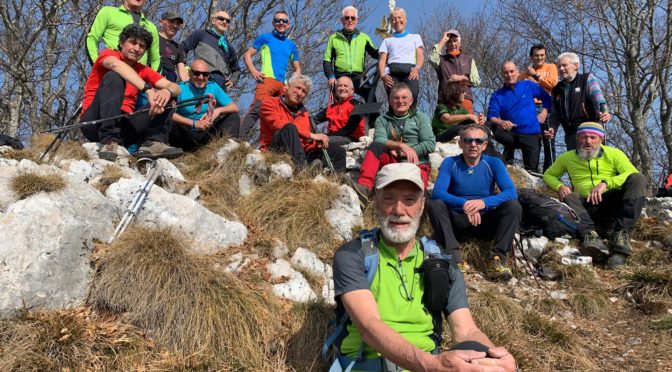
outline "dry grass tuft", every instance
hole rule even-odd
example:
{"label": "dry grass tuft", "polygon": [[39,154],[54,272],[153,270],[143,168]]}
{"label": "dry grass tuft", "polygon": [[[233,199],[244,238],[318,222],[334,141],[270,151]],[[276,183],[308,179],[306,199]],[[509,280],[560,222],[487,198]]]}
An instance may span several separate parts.
{"label": "dry grass tuft", "polygon": [[472,266],[478,270],[483,271],[487,270],[487,267],[490,262],[490,254],[492,242],[483,240],[470,240],[460,243],[462,261],[467,261]]}
{"label": "dry grass tuft", "polygon": [[85,370],[136,370],[141,369],[158,370],[185,370],[191,364],[186,360],[180,361],[169,353],[155,348],[153,342],[145,337],[143,333],[131,326],[122,324],[111,319],[105,319],[90,315],[89,309],[74,309],[65,311],[26,313],[16,319],[0,321],[0,371],[11,371],[36,370],[42,371]]}
{"label": "dry grass tuft", "polygon": [[105,193],[105,192],[109,186],[116,182],[123,177],[123,173],[120,167],[115,164],[110,164],[105,166],[101,178],[96,185],[96,187],[101,193]]}
{"label": "dry grass tuft", "polygon": [[297,371],[307,371],[326,370],[327,368],[323,364],[320,357],[322,342],[321,342],[329,321],[335,318],[335,312],[334,307],[321,302],[316,302],[307,304],[298,304],[294,305],[287,318],[290,323],[290,327],[292,334],[287,342],[287,363]]}
{"label": "dry grass tuft", "polygon": [[672,297],[672,268],[657,269],[641,266],[626,274],[626,279],[629,283],[621,289],[632,293],[634,297],[647,301],[651,298],[668,298]]}
{"label": "dry grass tuft", "polygon": [[651,321],[650,324],[650,328],[655,330],[659,330],[668,331],[672,333],[672,315],[668,315],[660,319]]}
{"label": "dry grass tuft", "polygon": [[40,192],[54,192],[64,189],[66,185],[66,181],[61,175],[54,173],[42,174],[26,171],[20,172],[11,179],[10,184],[11,189],[17,196],[21,200]]}
{"label": "dry grass tuft", "polygon": [[669,253],[663,250],[657,248],[651,247],[645,247],[641,249],[634,249],[632,255],[628,258],[627,263],[628,266],[648,266],[648,267],[665,265],[671,262],[670,258]]}
{"label": "dry grass tuft", "polygon": [[276,180],[258,188],[249,196],[241,201],[238,210],[243,221],[254,230],[266,235],[284,238],[292,254],[294,249],[300,246],[313,250],[322,259],[328,259],[333,255],[333,251],[338,244],[334,239],[332,228],[326,218],[324,211],[330,208],[332,202],[338,196],[338,187],[330,183],[314,182],[309,179],[297,179],[293,180]]}
{"label": "dry grass tuft", "polygon": [[529,311],[525,314],[523,319],[522,328],[526,333],[532,336],[536,336],[558,346],[565,347],[572,344],[574,340],[574,338],[570,330],[561,323],[552,321],[547,317],[536,312]]}
{"label": "dry grass tuft", "polygon": [[56,154],[59,158],[64,159],[69,159],[89,161],[90,159],[88,152],[82,147],[80,142],[70,140],[62,143],[58,150]]}
{"label": "dry grass tuft", "polygon": [[39,164],[39,154],[38,154],[30,148],[26,149],[17,150],[13,149],[8,151],[2,155],[3,158],[16,160],[19,161],[26,159]]}
{"label": "dry grass tuft", "polygon": [[185,155],[181,162],[181,170],[190,181],[199,185],[201,193],[201,200],[206,207],[215,213],[231,218],[235,216],[235,209],[241,198],[239,191],[238,181],[245,170],[245,157],[253,151],[249,146],[240,145],[228,155],[225,161],[220,165],[214,158],[214,153],[228,141],[225,137],[213,142],[193,153]]}
{"label": "dry grass tuft", "polygon": [[569,301],[570,305],[575,313],[584,318],[589,319],[595,319],[605,314],[610,303],[609,296],[606,292],[597,290],[598,291],[575,293]]}
{"label": "dry grass tuft", "polygon": [[142,228],[135,228],[128,231],[113,245],[102,253],[90,297],[91,304],[101,311],[126,314],[131,323],[147,331],[161,345],[175,351],[178,355],[197,356],[197,360],[208,365],[226,366],[235,369],[261,370],[268,367],[268,356],[280,324],[278,307],[262,289],[252,288],[231,274],[216,272],[208,259],[189,255],[184,250],[185,243],[171,231]]}
{"label": "dry grass tuft", "polygon": [[567,307],[562,300],[555,299],[549,296],[550,297],[543,297],[535,301],[532,307],[537,311],[543,314],[551,316],[554,315],[560,311],[567,309]]}
{"label": "dry grass tuft", "polygon": [[639,240],[656,240],[662,242],[666,242],[672,234],[672,225],[664,223],[660,223],[656,217],[651,217],[647,218],[642,218],[638,219],[632,238]]}

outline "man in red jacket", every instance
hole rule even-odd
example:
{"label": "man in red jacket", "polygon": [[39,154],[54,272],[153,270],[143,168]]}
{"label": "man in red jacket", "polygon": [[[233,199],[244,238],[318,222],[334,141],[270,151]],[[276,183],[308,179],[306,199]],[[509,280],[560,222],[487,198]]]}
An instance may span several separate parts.
{"label": "man in red jacket", "polygon": [[358,141],[360,137],[365,136],[364,121],[363,115],[350,115],[356,105],[361,103],[353,97],[354,91],[354,85],[352,80],[346,76],[342,76],[336,82],[336,100],[326,108],[322,110],[315,115],[315,120],[319,123],[328,121],[328,135],[331,146],[338,146],[348,144],[353,141]]}
{"label": "man in red jacket", "polygon": [[288,88],[282,97],[269,97],[264,100],[261,106],[261,120],[260,143],[262,152],[271,149],[287,152],[291,155],[294,162],[298,167],[304,167],[308,164],[318,159],[324,163],[323,153],[320,149],[325,149],[335,169],[340,170],[345,168],[345,150],[339,146],[330,146],[328,136],[322,133],[311,133],[310,114],[303,104],[304,100],[312,86],[312,81],[304,75],[295,74],[288,80]]}

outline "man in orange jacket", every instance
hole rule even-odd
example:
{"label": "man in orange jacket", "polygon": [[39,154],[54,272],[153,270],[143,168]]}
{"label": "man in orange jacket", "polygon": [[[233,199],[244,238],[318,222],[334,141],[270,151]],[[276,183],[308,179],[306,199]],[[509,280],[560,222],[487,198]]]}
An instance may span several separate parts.
{"label": "man in orange jacket", "polygon": [[325,149],[335,169],[340,170],[345,169],[345,150],[339,146],[329,146],[329,137],[322,133],[311,133],[310,114],[302,103],[312,87],[312,81],[304,75],[295,74],[288,80],[288,88],[282,97],[269,97],[264,100],[261,106],[261,122],[260,145],[262,151],[273,149],[289,153],[297,166],[302,168],[318,159],[325,163],[324,152],[320,149]]}

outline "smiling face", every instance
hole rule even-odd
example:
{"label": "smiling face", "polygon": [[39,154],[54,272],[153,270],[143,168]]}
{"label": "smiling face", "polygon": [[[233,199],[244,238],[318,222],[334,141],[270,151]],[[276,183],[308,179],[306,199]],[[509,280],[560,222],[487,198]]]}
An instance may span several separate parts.
{"label": "smiling face", "polygon": [[176,34],[179,30],[181,28],[182,24],[178,19],[171,19],[173,20],[166,19],[162,19],[161,21],[160,19],[160,24],[162,31],[167,37],[169,39],[170,39],[174,38]]}
{"label": "smiling face", "polygon": [[534,68],[537,69],[543,67],[546,61],[546,50],[544,49],[535,49],[532,53],[531,57],[531,61]]}
{"label": "smiling face", "polygon": [[[484,131],[478,128],[472,128],[464,131],[459,141],[459,145],[462,150],[465,160],[473,162],[480,158],[487,145],[488,136]],[[478,144],[477,140],[483,140],[483,144]]]}
{"label": "smiling face", "polygon": [[301,104],[307,95],[309,91],[305,83],[299,79],[297,79],[290,84],[285,95],[288,104],[292,106],[297,106]]}
{"label": "smiling face", "polygon": [[282,12],[279,12],[274,14],[273,23],[274,30],[281,34],[282,34],[286,33],[289,29],[290,27],[289,18],[287,14]]}
{"label": "smiling face", "polygon": [[563,58],[559,60],[558,67],[558,73],[559,77],[568,82],[573,80],[576,76],[578,69],[578,64],[571,63],[569,58]]}
{"label": "smiling face", "polygon": [[123,0],[123,5],[125,8],[134,12],[139,12],[144,4],[146,0]]}
{"label": "smiling face", "polygon": [[517,67],[514,63],[510,62],[505,62],[502,67],[502,76],[505,85],[510,86],[515,85],[518,80],[519,72]]}
{"label": "smiling face", "polygon": [[345,31],[350,32],[354,31],[358,23],[358,19],[355,11],[351,9],[347,9],[342,17],[341,22]]}
{"label": "smiling face", "polygon": [[228,13],[224,11],[217,11],[211,19],[212,24],[216,31],[220,34],[224,34],[228,30],[230,23],[231,19]]}
{"label": "smiling face", "polygon": [[450,52],[459,51],[461,46],[461,38],[456,35],[449,35],[449,39],[447,43],[446,44],[447,51]]}
{"label": "smiling face", "polygon": [[339,101],[346,100],[352,96],[354,92],[354,88],[352,80],[348,77],[345,76],[338,79],[336,83],[336,96]]}
{"label": "smiling face", "polygon": [[201,60],[195,60],[191,66],[190,76],[190,80],[193,86],[199,89],[202,89],[206,87],[209,77],[209,67],[205,61]]}
{"label": "smiling face", "polygon": [[404,244],[414,240],[419,226],[424,206],[424,198],[423,191],[411,181],[397,181],[375,192],[375,197],[377,214],[379,223],[383,236],[389,243],[398,244]]}
{"label": "smiling face", "polygon": [[393,28],[395,32],[400,33],[404,32],[406,24],[406,16],[403,12],[399,11],[395,11],[391,13],[391,18],[392,28]]}
{"label": "smiling face", "polygon": [[395,90],[391,93],[389,101],[389,105],[395,115],[399,116],[404,115],[409,111],[411,106],[413,102],[413,98],[410,89],[403,88],[401,89]]}
{"label": "smiling face", "polygon": [[120,44],[120,51],[125,61],[131,64],[135,63],[143,56],[147,49],[147,45],[142,41],[138,39],[134,38],[129,38]]}

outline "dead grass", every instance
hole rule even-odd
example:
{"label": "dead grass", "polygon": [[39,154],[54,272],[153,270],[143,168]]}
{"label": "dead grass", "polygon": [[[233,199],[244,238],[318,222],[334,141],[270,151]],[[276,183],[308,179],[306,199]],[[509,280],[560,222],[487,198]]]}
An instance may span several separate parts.
{"label": "dead grass", "polygon": [[[30,141],[31,145],[29,148],[18,150],[12,150],[3,155],[4,158],[19,160],[27,159],[40,164],[40,158],[45,150],[55,137],[55,135],[47,133],[39,133],[32,136]],[[56,153],[59,159],[65,159],[84,160],[86,161],[90,160],[89,155],[79,142],[71,140],[68,140],[61,143]],[[51,158],[55,158],[54,157],[52,148],[51,154]],[[50,159],[48,156],[46,160]]]}
{"label": "dead grass", "polygon": [[287,343],[287,361],[289,365],[297,371],[307,371],[327,370],[321,360],[320,355],[323,337],[329,321],[335,318],[335,312],[334,307],[323,302],[315,302],[307,304],[297,304],[293,306],[287,318],[292,333]]}
{"label": "dead grass", "polygon": [[18,150],[14,149],[8,151],[2,155],[3,158],[16,160],[19,161],[26,159],[39,164],[39,155],[34,152],[30,147],[26,149],[22,149]]}
{"label": "dead grass", "polygon": [[595,319],[605,314],[610,303],[609,296],[606,292],[597,290],[595,291],[577,293],[572,296],[569,301],[573,311],[580,316],[587,319]]}
{"label": "dead grass", "polygon": [[625,274],[625,278],[629,283],[619,290],[632,293],[633,297],[640,298],[644,301],[648,301],[652,299],[661,298],[672,298],[672,269],[668,267],[662,269],[640,266]]}
{"label": "dead grass", "polygon": [[533,310],[525,311],[519,304],[509,297],[498,293],[492,289],[487,289],[470,296],[470,304],[475,320],[479,327],[495,344],[504,346],[513,354],[519,366],[524,370],[598,370],[595,362],[588,356],[588,352],[580,339],[574,336],[570,329],[560,322],[552,321],[547,317]]}
{"label": "dead grass", "polygon": [[123,173],[120,167],[115,164],[106,165],[101,176],[100,180],[97,182],[96,187],[97,190],[104,194],[109,187],[111,185],[116,182],[123,177]]}
{"label": "dead grass", "polygon": [[670,257],[669,253],[663,250],[657,248],[651,247],[645,247],[640,249],[634,249],[632,255],[628,259],[626,264],[629,266],[649,266],[647,267],[666,265],[671,263]]}
{"label": "dead grass", "polygon": [[651,321],[650,324],[650,328],[654,330],[658,330],[667,331],[671,333],[672,333],[672,315],[668,315],[660,319]]}
{"label": "dead grass", "polygon": [[537,311],[543,314],[547,315],[552,316],[561,311],[567,309],[567,305],[561,300],[555,299],[549,296],[545,296],[533,302],[533,308]]}
{"label": "dead grass", "polygon": [[220,369],[222,365],[235,369],[262,369],[269,368],[268,356],[273,348],[274,340],[280,324],[279,313],[271,296],[259,288],[252,288],[232,275],[215,271],[208,259],[189,255],[184,250],[185,243],[171,231],[135,228],[128,231],[113,245],[101,253],[96,277],[91,291],[90,302],[96,309],[117,314],[125,313],[131,323],[147,331],[159,344],[184,356],[192,356],[210,368]]}
{"label": "dead grass", "polygon": [[563,265],[561,262],[561,257],[554,249],[552,245],[549,245],[541,258],[541,262],[543,266],[549,268],[558,274],[557,280],[568,287],[586,288],[586,286],[595,287],[598,283],[597,275],[595,273],[589,266],[579,265]]}
{"label": "dead grass", "polygon": [[662,242],[666,242],[672,234],[672,225],[665,223],[660,223],[656,217],[651,217],[647,218],[642,218],[638,219],[632,238],[639,240],[656,240]]}
{"label": "dead grass", "polygon": [[28,171],[21,171],[10,180],[10,186],[12,190],[17,196],[21,200],[40,192],[53,192],[61,190],[66,187],[66,181],[61,175],[54,173],[40,174]]}
{"label": "dead grass", "polygon": [[331,225],[327,221],[324,211],[330,208],[332,202],[338,196],[338,188],[331,183],[315,182],[309,179],[295,179],[293,180],[276,180],[257,188],[251,195],[241,201],[238,211],[245,224],[258,232],[271,237],[279,237],[287,243],[291,255],[296,248],[300,246],[308,248],[315,252],[321,259],[331,258],[333,251],[338,244],[334,239]]}
{"label": "dead grass", "polygon": [[82,308],[64,311],[24,313],[18,318],[0,321],[0,371],[24,371],[28,370],[41,371],[90,370],[186,370],[191,364],[186,360],[179,360],[168,352],[156,348],[151,340],[146,338],[142,332],[134,327],[122,324],[112,319],[105,319],[91,315],[89,309]]}

